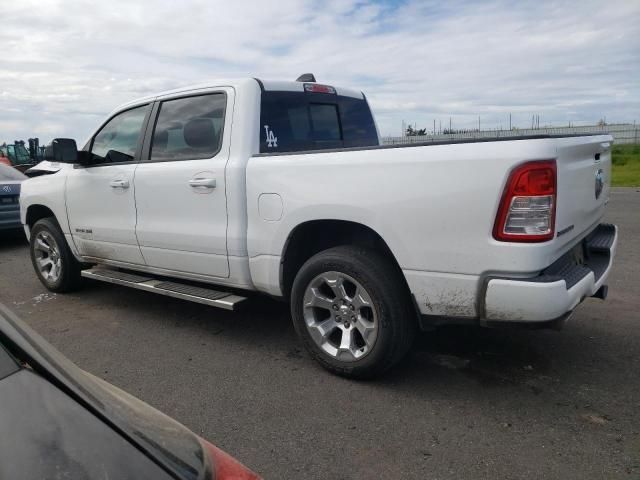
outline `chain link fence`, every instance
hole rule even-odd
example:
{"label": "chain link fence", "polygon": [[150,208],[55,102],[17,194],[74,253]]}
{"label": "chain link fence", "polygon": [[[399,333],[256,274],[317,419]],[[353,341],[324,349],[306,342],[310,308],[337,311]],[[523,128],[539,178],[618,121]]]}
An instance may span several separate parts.
{"label": "chain link fence", "polygon": [[400,144],[457,140],[487,138],[502,138],[518,136],[541,135],[590,134],[611,134],[614,138],[614,143],[619,144],[636,144],[640,143],[640,126],[633,124],[612,124],[608,125],[602,125],[571,127],[561,127],[526,129],[508,130],[492,130],[470,131],[462,133],[444,134],[435,134],[420,136],[414,136],[394,137],[390,136],[382,138],[382,142],[387,145],[394,144]]}

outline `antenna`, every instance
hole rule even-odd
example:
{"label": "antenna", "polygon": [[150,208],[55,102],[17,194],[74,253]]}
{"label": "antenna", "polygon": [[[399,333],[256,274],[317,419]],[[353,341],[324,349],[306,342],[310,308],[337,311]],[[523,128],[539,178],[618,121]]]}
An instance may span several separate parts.
{"label": "antenna", "polygon": [[295,80],[298,82],[316,82],[315,76],[311,73],[305,73],[301,75]]}

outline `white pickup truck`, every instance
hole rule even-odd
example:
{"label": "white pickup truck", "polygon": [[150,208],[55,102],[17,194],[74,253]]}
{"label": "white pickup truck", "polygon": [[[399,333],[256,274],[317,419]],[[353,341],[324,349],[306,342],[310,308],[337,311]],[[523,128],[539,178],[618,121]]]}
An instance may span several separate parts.
{"label": "white pickup truck", "polygon": [[608,135],[573,136],[539,136],[387,146],[380,145],[377,128],[363,92],[319,84],[310,74],[293,82],[250,79],[215,82],[154,95],[120,106],[101,124],[79,152],[71,139],[56,139],[49,148],[50,162],[30,173],[52,173],[23,182],[20,200],[22,222],[30,240],[32,261],[38,277],[49,290],[62,293],[77,287],[82,276],[229,309],[237,308],[250,290],[289,300],[296,331],[314,358],[333,372],[352,377],[374,376],[395,364],[407,352],[417,328],[427,329],[443,323],[472,323],[484,326],[515,325],[557,326],[587,296],[606,297],[606,283],[616,248],[617,227],[601,223],[609,195],[612,137]]}

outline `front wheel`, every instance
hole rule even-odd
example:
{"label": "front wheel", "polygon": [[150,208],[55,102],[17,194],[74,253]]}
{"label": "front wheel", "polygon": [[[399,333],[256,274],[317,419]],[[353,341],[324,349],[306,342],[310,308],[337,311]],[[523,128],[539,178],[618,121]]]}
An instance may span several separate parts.
{"label": "front wheel", "polygon": [[48,290],[59,293],[67,292],[77,289],[81,280],[81,265],[75,258],[69,248],[62,232],[54,218],[45,218],[36,222],[31,230],[30,241],[30,253],[33,266],[39,279]]}
{"label": "front wheel", "polygon": [[291,309],[295,328],[304,345],[314,358],[327,369],[342,376],[357,378],[373,377],[383,372],[401,360],[410,347],[416,323],[408,290],[399,270],[386,258],[375,251],[358,247],[340,246],[318,253],[303,264],[294,281],[291,297]]}

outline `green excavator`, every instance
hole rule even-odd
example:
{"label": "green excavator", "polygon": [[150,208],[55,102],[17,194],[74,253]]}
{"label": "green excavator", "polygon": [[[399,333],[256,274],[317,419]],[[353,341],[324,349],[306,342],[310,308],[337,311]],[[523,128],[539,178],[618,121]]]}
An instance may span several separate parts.
{"label": "green excavator", "polygon": [[24,140],[15,140],[13,144],[5,144],[0,145],[0,163],[6,164],[14,167],[23,172],[43,160],[44,152],[44,147],[40,147],[38,138],[29,138],[27,147]]}

